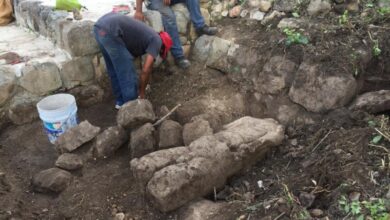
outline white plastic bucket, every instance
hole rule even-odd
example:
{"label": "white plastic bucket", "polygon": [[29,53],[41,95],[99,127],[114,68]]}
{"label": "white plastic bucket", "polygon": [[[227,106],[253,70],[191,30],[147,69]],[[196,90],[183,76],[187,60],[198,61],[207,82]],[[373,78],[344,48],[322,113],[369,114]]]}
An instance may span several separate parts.
{"label": "white plastic bucket", "polygon": [[75,97],[69,94],[57,94],[46,97],[37,103],[37,107],[40,119],[43,121],[44,128],[48,136],[50,142],[54,144],[57,138],[67,130],[72,127],[76,126],[78,124],[77,113],[77,107]]}

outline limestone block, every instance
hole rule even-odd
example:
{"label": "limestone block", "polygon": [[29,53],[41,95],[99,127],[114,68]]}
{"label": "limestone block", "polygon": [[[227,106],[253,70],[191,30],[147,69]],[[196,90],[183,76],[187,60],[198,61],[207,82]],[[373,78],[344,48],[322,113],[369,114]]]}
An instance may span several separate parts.
{"label": "limestone block", "polygon": [[161,15],[158,11],[154,10],[148,10],[144,12],[145,19],[147,24],[151,27],[157,32],[165,31],[164,30],[164,29],[162,21]]}
{"label": "limestone block", "polygon": [[60,72],[64,87],[69,89],[79,85],[81,85],[94,79],[94,70],[92,60],[90,57],[84,56],[85,57],[81,57],[75,58],[65,63],[63,63]]}
{"label": "limestone block", "polygon": [[182,132],[183,128],[182,127],[179,123],[172,120],[166,120],[160,125],[159,130],[159,148],[161,149],[175,147],[184,145],[183,144],[183,139]]}
{"label": "limestone block", "polygon": [[139,126],[149,122],[153,122],[155,119],[155,115],[154,113],[152,104],[148,100],[144,99],[136,99],[138,100],[130,101],[124,104],[118,112],[117,117],[117,124],[127,129],[131,129]]}
{"label": "limestone block", "polygon": [[100,131],[100,127],[97,127],[92,125],[87,121],[83,121],[78,125],[68,130],[60,136],[58,138],[55,143],[60,152],[71,152],[75,150],[84,144],[90,141],[97,136]]}
{"label": "limestone block", "polygon": [[356,99],[352,104],[350,108],[352,110],[361,110],[366,111],[373,114],[384,112],[390,110],[390,90],[382,90],[378,91],[365,93],[356,98]]}
{"label": "limestone block", "polygon": [[198,120],[194,120],[193,122],[185,124],[183,130],[183,140],[185,145],[187,146],[193,141],[203,136],[211,135],[213,134],[213,130],[210,126],[210,123],[206,120],[199,118]]}
{"label": "limestone block", "polygon": [[33,185],[35,190],[39,192],[54,192],[58,193],[64,190],[70,183],[72,179],[72,175],[68,172],[64,170],[62,170],[58,168],[51,168],[43,171],[33,176],[32,183]]}
{"label": "limestone block", "polygon": [[200,37],[195,41],[193,52],[194,59],[204,62],[207,60],[211,46],[212,43],[215,37],[213,36],[204,35]]}
{"label": "limestone block", "polygon": [[8,111],[8,118],[15,124],[20,125],[24,124],[29,123],[38,118],[38,113],[36,109],[36,106],[37,100],[35,97],[19,96],[15,97],[10,101],[10,105]]}
{"label": "limestone block", "polygon": [[16,77],[13,71],[9,68],[5,66],[0,66],[0,107],[4,105],[5,102],[9,100],[12,96],[14,91],[16,81]]}
{"label": "limestone block", "polygon": [[55,165],[60,168],[67,170],[75,170],[80,169],[83,165],[83,160],[79,155],[75,154],[68,153],[64,153],[56,160]]}
{"label": "limestone block", "polygon": [[301,105],[309,111],[318,113],[323,112],[341,107],[348,103],[356,93],[357,85],[356,81],[352,75],[343,73],[335,74],[329,74],[324,72],[325,67],[323,68],[318,64],[310,64],[303,62],[300,66],[296,74],[292,85],[289,92],[290,99],[294,102]]}
{"label": "limestone block", "polygon": [[151,123],[148,123],[137,129],[131,132],[131,135],[129,147],[131,154],[131,158],[139,158],[145,155],[154,151],[155,149],[156,141],[154,135],[155,130]]}
{"label": "limestone block", "polygon": [[74,22],[67,22],[63,23],[59,31],[61,31],[60,35],[61,41],[60,45],[72,55],[77,57],[80,56],[92,55],[97,53],[101,51],[100,50],[95,39],[93,35],[93,30],[94,22],[85,20],[86,21]]}
{"label": "limestone block", "polygon": [[92,105],[96,104],[102,101],[104,97],[104,91],[97,85],[90,85],[86,86],[81,86],[74,88],[69,91],[70,94],[74,95],[77,101],[77,105],[83,107],[88,107]]}
{"label": "limestone block", "polygon": [[94,143],[93,149],[93,153],[94,157],[100,158],[109,156],[111,155],[124,144],[129,139],[129,135],[127,133],[122,127],[118,126],[114,126],[108,128],[100,134],[97,137]]}
{"label": "limestone block", "polygon": [[20,85],[28,91],[37,95],[44,95],[49,93],[58,89],[62,86],[62,82],[60,77],[59,70],[56,64],[49,62],[43,63],[36,63],[26,66],[22,70],[23,75],[20,79]]}

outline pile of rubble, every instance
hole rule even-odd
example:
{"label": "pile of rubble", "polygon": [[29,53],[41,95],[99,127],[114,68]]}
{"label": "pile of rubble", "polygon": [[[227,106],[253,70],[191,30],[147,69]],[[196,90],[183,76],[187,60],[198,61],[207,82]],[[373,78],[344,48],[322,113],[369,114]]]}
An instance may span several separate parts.
{"label": "pile of rubble", "polygon": [[[222,129],[215,134],[208,121],[199,117],[194,117],[192,121],[184,125],[166,117],[156,122],[156,117],[151,103],[147,100],[137,100],[126,103],[117,113],[117,126],[110,127],[101,132],[100,128],[92,125],[87,121],[82,122],[59,137],[55,144],[61,154],[55,164],[56,168],[52,168],[40,172],[33,177],[33,185],[35,190],[41,192],[62,192],[71,182],[73,177],[69,171],[77,170],[83,167],[83,162],[92,158],[96,159],[108,157],[128,142],[130,164],[133,175],[137,181],[141,193],[145,193],[153,204],[162,211],[169,211],[177,209],[187,203],[207,195],[217,188],[223,187],[229,177],[262,159],[271,148],[281,144],[284,138],[284,128],[279,123],[272,119],[260,119],[249,117],[244,117],[222,127]],[[87,146],[91,147],[89,149],[79,150]]]}

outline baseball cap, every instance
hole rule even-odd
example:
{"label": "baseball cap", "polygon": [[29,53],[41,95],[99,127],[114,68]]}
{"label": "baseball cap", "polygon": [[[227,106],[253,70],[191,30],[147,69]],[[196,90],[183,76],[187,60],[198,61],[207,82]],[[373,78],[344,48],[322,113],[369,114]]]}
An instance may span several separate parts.
{"label": "baseball cap", "polygon": [[162,51],[160,51],[160,56],[164,59],[166,58],[169,51],[173,44],[173,42],[171,38],[167,32],[162,31],[162,32],[159,33],[159,35],[161,39],[164,46]]}

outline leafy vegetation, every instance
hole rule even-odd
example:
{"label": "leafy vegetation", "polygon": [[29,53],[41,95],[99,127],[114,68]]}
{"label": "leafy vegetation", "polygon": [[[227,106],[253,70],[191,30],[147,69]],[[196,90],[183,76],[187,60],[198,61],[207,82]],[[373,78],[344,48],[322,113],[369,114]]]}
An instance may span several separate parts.
{"label": "leafy vegetation", "polygon": [[347,216],[351,216],[354,218],[352,219],[363,220],[368,218],[366,217],[370,217],[370,219],[377,220],[387,220],[390,216],[386,209],[385,202],[386,201],[382,199],[378,199],[370,201],[350,201],[345,197],[347,196],[342,195],[338,202],[339,206],[339,209]]}
{"label": "leafy vegetation", "polygon": [[295,44],[308,44],[309,42],[308,38],[302,34],[293,29],[285,28],[283,31],[283,33],[285,33],[287,38],[285,42],[287,46],[289,46]]}

